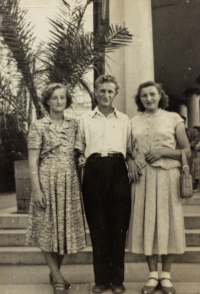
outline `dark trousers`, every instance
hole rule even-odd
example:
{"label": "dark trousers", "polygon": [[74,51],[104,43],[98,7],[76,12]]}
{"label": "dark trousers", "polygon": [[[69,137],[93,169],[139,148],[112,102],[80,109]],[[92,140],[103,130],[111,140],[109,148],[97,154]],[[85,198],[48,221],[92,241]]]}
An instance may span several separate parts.
{"label": "dark trousers", "polygon": [[105,157],[101,158],[89,158],[86,163],[82,190],[86,216],[90,231],[93,250],[93,260],[95,279],[95,283],[98,285],[103,285],[107,286],[111,283],[115,285],[120,285],[124,280],[124,262],[126,235],[129,223],[131,206],[131,190],[127,174],[127,169],[123,158],[118,158]]}

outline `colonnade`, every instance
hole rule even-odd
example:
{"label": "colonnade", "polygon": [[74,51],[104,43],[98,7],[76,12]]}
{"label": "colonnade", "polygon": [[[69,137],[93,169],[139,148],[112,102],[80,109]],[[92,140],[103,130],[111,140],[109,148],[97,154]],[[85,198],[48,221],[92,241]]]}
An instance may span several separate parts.
{"label": "colonnade", "polygon": [[[114,75],[121,85],[118,95],[115,100],[115,105],[117,109],[125,113],[130,117],[132,117],[137,114],[137,107],[134,102],[134,96],[140,83],[151,80],[154,80],[153,36],[152,19],[152,13],[151,0],[131,1],[133,0],[109,0],[109,16],[110,24],[115,25],[123,25],[125,21],[125,26],[133,36],[132,41],[129,45],[114,52],[112,52],[106,60],[107,65],[106,68],[106,73]],[[191,128],[196,125],[200,126],[200,115],[199,96],[196,94],[192,94],[187,98],[186,105],[180,105],[179,113],[187,118],[187,126]]]}
{"label": "colonnade", "polygon": [[187,96],[186,104],[184,104],[180,105],[179,109],[179,113],[184,116],[186,117],[187,121],[186,120],[186,125],[188,128],[192,128],[194,126],[200,126],[200,96],[197,94],[191,94],[188,98]]}

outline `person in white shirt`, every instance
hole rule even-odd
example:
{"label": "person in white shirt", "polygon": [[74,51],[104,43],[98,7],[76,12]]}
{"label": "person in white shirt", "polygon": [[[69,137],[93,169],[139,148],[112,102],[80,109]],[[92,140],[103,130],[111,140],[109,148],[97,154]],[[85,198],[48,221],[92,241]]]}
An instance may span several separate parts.
{"label": "person in white shirt", "polygon": [[126,162],[127,152],[131,144],[131,126],[128,116],[116,110],[112,105],[113,101],[117,94],[119,87],[115,78],[109,75],[103,75],[98,78],[95,83],[95,96],[98,106],[92,111],[83,115],[80,119],[79,127],[76,139],[75,147],[80,154],[79,161],[80,166],[85,166],[82,187],[83,198],[86,216],[90,231],[93,249],[93,260],[95,279],[95,285],[93,288],[93,293],[104,293],[111,285],[112,293],[122,293],[126,290],[123,284],[124,278],[124,259],[126,235],[129,223],[131,204],[131,193],[127,167]]}

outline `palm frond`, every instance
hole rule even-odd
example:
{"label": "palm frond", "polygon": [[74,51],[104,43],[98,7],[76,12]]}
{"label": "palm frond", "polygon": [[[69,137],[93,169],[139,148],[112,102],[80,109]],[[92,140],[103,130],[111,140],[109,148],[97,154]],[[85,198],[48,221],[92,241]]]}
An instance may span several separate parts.
{"label": "palm frond", "polygon": [[129,45],[132,41],[132,35],[125,26],[125,24],[122,26],[115,25],[101,27],[96,33],[94,36],[94,46],[96,51],[99,52],[105,52],[105,54],[109,52],[111,52],[121,47],[123,47]]}
{"label": "palm frond", "polygon": [[[39,101],[38,93],[42,87],[47,81],[67,84],[73,92],[77,86],[81,89],[89,93],[93,106],[95,101],[93,94],[85,78],[86,73],[93,69],[104,68],[105,64],[105,56],[112,51],[129,44],[132,40],[132,36],[125,26],[103,26],[96,34],[84,32],[84,20],[85,11],[92,0],[87,0],[84,6],[81,0],[73,0],[73,5],[71,5],[65,0],[58,0],[58,13],[49,21],[51,25],[50,36],[49,40],[45,48],[40,48],[40,53],[32,50],[35,38],[33,32],[33,26],[27,20],[26,11],[19,6],[20,0],[0,0],[0,14],[3,18],[0,30],[5,43],[11,52],[10,60],[15,60],[20,73],[19,80],[21,79],[21,87],[15,95],[7,90],[4,94],[12,95],[12,103],[16,103],[16,107],[19,108],[18,98],[22,104],[23,102],[20,96],[24,96],[27,88],[34,103],[38,117],[43,117],[43,111]],[[23,83],[21,78],[23,76]]]}
{"label": "palm frond", "polygon": [[31,97],[34,103],[38,117],[43,117],[43,112],[39,100],[32,76],[32,62],[34,58],[34,53],[32,49],[35,38],[33,34],[33,26],[27,21],[26,16],[27,11],[19,7],[19,0],[2,0],[0,4],[0,14],[3,18],[1,28],[0,26],[0,31],[5,43],[8,47],[12,53],[15,60],[17,64],[18,68],[22,75],[25,83],[30,92]]}
{"label": "palm frond", "polygon": [[75,0],[72,10],[66,1],[60,0],[59,12],[54,19],[50,19],[50,23],[52,27],[51,32],[50,40],[47,47],[46,57],[45,61],[49,80],[53,82],[61,82],[70,85],[72,91],[78,85],[83,81],[86,73],[99,66],[104,67],[105,59],[106,54],[121,47],[128,45],[132,41],[132,36],[125,26],[103,26],[95,35],[92,33],[85,33],[83,27],[83,19],[85,11],[90,1],[87,1],[86,5],[82,6],[79,0]]}
{"label": "palm frond", "polygon": [[92,109],[94,109],[97,104],[95,99],[94,97],[94,93],[91,89],[88,83],[84,78],[80,78],[80,80],[79,87],[87,93],[88,93],[91,99],[92,105]]}
{"label": "palm frond", "polygon": [[26,108],[25,108],[21,105],[25,103],[25,97],[23,91],[24,93],[24,87],[23,83],[15,87],[15,91],[18,87],[18,90],[16,94],[14,92],[10,84],[10,81],[8,80],[3,76],[2,75],[0,82],[0,99],[7,102],[7,112],[10,108],[11,111],[17,111],[25,122],[27,122],[29,126],[30,124],[29,118],[26,112]]}

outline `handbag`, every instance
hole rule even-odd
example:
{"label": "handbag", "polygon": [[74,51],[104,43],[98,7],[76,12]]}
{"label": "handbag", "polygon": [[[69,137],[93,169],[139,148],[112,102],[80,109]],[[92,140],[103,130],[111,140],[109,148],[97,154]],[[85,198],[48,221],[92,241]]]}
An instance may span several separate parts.
{"label": "handbag", "polygon": [[183,198],[189,198],[193,196],[193,190],[192,175],[191,177],[190,172],[189,166],[188,164],[186,155],[184,149],[181,149],[182,161],[182,165],[180,179],[180,197]]}

